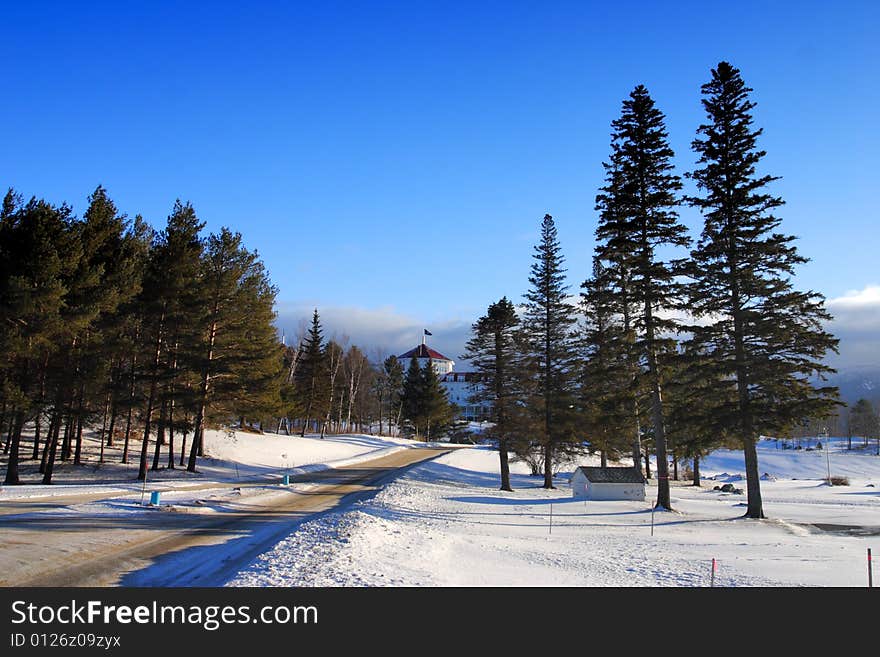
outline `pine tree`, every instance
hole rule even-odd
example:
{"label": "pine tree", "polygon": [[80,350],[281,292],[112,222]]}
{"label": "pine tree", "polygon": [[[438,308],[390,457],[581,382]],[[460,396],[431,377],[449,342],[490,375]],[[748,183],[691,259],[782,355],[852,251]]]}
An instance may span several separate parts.
{"label": "pine tree", "polygon": [[547,213],[542,221],[540,242],[534,249],[533,262],[529,279],[530,287],[525,296],[526,300],[524,317],[522,321],[523,345],[526,350],[520,370],[521,374],[532,381],[523,381],[523,389],[531,391],[526,403],[537,416],[539,430],[537,437],[543,451],[544,488],[553,489],[553,466],[556,453],[576,441],[574,423],[575,389],[575,371],[573,331],[575,308],[566,301],[569,287],[565,283],[564,259],[562,255],[553,218]]}
{"label": "pine tree", "polygon": [[144,316],[141,302],[144,297],[143,285],[151,253],[151,248],[157,237],[154,229],[147,224],[140,215],[136,215],[126,237],[127,251],[125,259],[132,263],[131,280],[129,284],[132,295],[128,301],[122,304],[119,310],[122,320],[118,347],[123,354],[124,370],[120,383],[121,389],[119,404],[120,411],[125,413],[124,443],[121,463],[128,463],[130,439],[135,419],[135,411],[143,400],[138,376],[143,357]]}
{"label": "pine tree", "polygon": [[466,346],[467,351],[461,358],[471,362],[478,379],[469,401],[476,404],[489,404],[490,408],[488,420],[493,424],[485,433],[498,441],[501,490],[512,491],[510,480],[508,456],[515,438],[519,415],[516,361],[517,356],[514,339],[514,332],[519,323],[514,305],[505,297],[490,305],[486,314],[478,319],[472,326],[472,335]]}
{"label": "pine tree", "polygon": [[404,371],[403,366],[395,355],[391,355],[383,362],[384,380],[384,389],[383,396],[387,400],[388,410],[388,428],[390,434],[392,425],[399,427],[401,416],[403,388],[404,386]]}
{"label": "pine tree", "polygon": [[445,390],[441,384],[436,370],[433,365],[433,360],[429,359],[424,368],[421,368],[421,381],[420,390],[422,398],[420,404],[423,414],[426,441],[439,438],[445,430],[449,428],[453,418],[453,412]]}
{"label": "pine tree", "polygon": [[194,472],[199,451],[203,443],[204,426],[212,404],[218,405],[227,416],[236,414],[229,400],[235,397],[238,386],[236,360],[241,350],[249,348],[243,334],[246,327],[248,310],[240,298],[240,287],[257,257],[241,246],[241,235],[222,228],[220,233],[208,235],[200,264],[196,305],[203,313],[196,323],[196,332],[193,337],[190,363],[193,369],[199,372],[193,423],[193,440],[190,449],[187,471]]}
{"label": "pine tree", "polygon": [[410,360],[403,383],[401,399],[401,411],[402,419],[410,425],[417,438],[419,434],[419,429],[423,426],[426,413],[424,406],[424,394],[422,389],[424,382],[423,373],[417,358],[413,356]]}
{"label": "pine tree", "polygon": [[65,302],[73,274],[80,261],[79,243],[71,228],[71,210],[66,204],[58,207],[34,198],[25,204],[11,189],[4,200],[0,228],[0,346],[3,352],[3,403],[10,418],[9,453],[5,484],[18,484],[21,435],[24,424],[32,418],[36,410],[38,371],[48,362],[50,378],[63,386],[62,358],[58,358],[58,344],[69,346],[88,318],[81,320],[77,308],[68,308]]}
{"label": "pine tree", "polygon": [[[81,400],[78,413],[80,423],[87,417],[103,417],[101,435],[101,461],[103,461],[104,435],[107,425],[107,416],[111,411],[113,393],[117,376],[117,362],[121,357],[120,350],[123,316],[118,312],[120,305],[131,300],[140,287],[142,274],[126,234],[127,217],[120,214],[104,188],[100,186],[88,197],[89,204],[82,221],[75,224],[83,251],[78,274],[78,285],[73,286],[68,296],[68,303],[81,309],[91,319],[84,334],[77,371],[80,380]],[[82,436],[79,430],[76,437],[74,463],[81,463]]]}
{"label": "pine tree", "polygon": [[[157,408],[167,407],[174,394],[172,385],[180,373],[177,357],[181,345],[186,343],[194,328],[199,326],[203,313],[196,296],[199,286],[200,265],[203,246],[198,234],[205,225],[198,220],[191,203],[184,204],[177,200],[165,227],[150,253],[141,300],[144,322],[143,332],[145,352],[142,377],[147,383],[146,404],[143,416],[144,424],[138,479],[146,479],[147,458],[149,439],[153,426],[153,416]],[[155,470],[158,466],[158,457],[162,442],[162,430],[165,424],[164,414],[160,414],[153,464]]]}
{"label": "pine tree", "polygon": [[651,428],[656,451],[658,487],[657,507],[671,510],[661,385],[661,353],[668,353],[669,335],[680,328],[677,323],[661,313],[679,306],[680,287],[676,280],[682,269],[676,263],[663,261],[658,252],[660,248],[689,246],[690,241],[675,209],[678,204],[677,194],[681,187],[680,178],[672,173],[673,152],[669,145],[662,112],[657,109],[646,88],[639,84],[624,102],[621,117],[612,123],[612,155],[606,167],[606,184],[597,197],[597,206],[601,213],[597,236],[597,253],[602,263],[621,275],[617,282],[618,292],[633,309],[632,328],[636,335],[635,349],[644,370],[645,386],[650,390]]}
{"label": "pine tree", "polygon": [[869,400],[861,398],[849,409],[848,420],[848,433],[850,437],[855,436],[859,436],[863,438],[864,446],[867,446],[869,437],[877,439],[877,451],[880,456],[880,418]]}
{"label": "pine tree", "polygon": [[311,326],[304,343],[301,361],[296,374],[297,392],[304,415],[301,436],[304,436],[310,422],[314,418],[320,418],[322,431],[328,409],[330,396],[327,356],[323,343],[322,330],[317,309],[315,309]]}
{"label": "pine tree", "polygon": [[738,70],[725,61],[712,70],[712,79],[702,86],[702,103],[709,120],[698,128],[698,136],[691,145],[699,156],[698,167],[691,175],[701,194],[687,200],[705,216],[701,238],[692,253],[690,301],[694,314],[707,319],[707,324],[693,327],[694,334],[708,350],[715,375],[736,389],[733,403],[719,405],[717,413],[731,419],[731,428],[743,442],[748,492],[747,518],[764,518],[755,441],[763,434],[774,434],[810,415],[831,411],[836,390],[829,387],[814,388],[809,378],[834,371],[820,361],[828,350],[836,350],[837,340],[821,328],[821,323],[830,319],[820,293],[795,291],[790,279],[796,265],[806,262],[793,245],[794,237],[775,232],[782,221],[772,213],[784,202],[764,189],[777,178],[757,173],[756,167],[766,153],[756,147],[761,130],[753,128],[751,89],[745,85]]}

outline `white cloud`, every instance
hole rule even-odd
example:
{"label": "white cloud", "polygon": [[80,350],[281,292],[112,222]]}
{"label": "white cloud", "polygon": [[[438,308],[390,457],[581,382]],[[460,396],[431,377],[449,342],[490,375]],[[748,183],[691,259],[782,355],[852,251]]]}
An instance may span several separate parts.
{"label": "white cloud", "polygon": [[880,308],[880,285],[869,285],[861,290],[853,290],[846,292],[843,296],[827,300],[828,308],[869,308],[871,307]]}
{"label": "white cloud", "polygon": [[[421,319],[399,311],[391,306],[368,308],[352,306],[317,306],[326,337],[358,345],[374,360],[392,354],[398,355],[420,343],[423,329],[427,329],[434,334],[427,339],[429,345],[456,361],[458,370],[468,366],[459,360],[470,334],[471,323],[477,319],[456,317],[428,323]],[[834,318],[827,329],[840,339],[840,355],[829,354],[828,362],[839,369],[880,367],[880,285],[872,285],[826,300],[826,306]],[[289,343],[306,330],[310,322],[315,303],[279,303],[277,326],[284,331]]]}
{"label": "white cloud", "polygon": [[829,299],[825,302],[827,308],[834,318],[827,329],[840,339],[840,355],[828,358],[837,368],[872,367],[880,367],[880,285],[869,285],[861,290],[850,291],[839,297]]}
{"label": "white cloud", "polygon": [[[429,345],[453,360],[458,361],[470,333],[471,320],[458,318],[428,323],[400,312],[390,306],[375,308],[340,306],[318,306],[318,311],[325,338],[333,338],[338,341],[359,346],[373,360],[393,354],[398,355],[419,344],[425,328],[433,334],[426,339]],[[304,303],[280,303],[277,307],[278,316],[276,323],[279,329],[283,329],[289,345],[309,328],[315,305]]]}

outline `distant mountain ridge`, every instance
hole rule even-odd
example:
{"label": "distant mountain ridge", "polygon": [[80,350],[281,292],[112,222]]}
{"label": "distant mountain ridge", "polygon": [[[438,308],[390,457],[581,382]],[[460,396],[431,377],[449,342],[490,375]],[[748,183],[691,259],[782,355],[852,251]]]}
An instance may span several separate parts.
{"label": "distant mountain ridge", "polygon": [[867,367],[863,368],[845,368],[840,370],[835,374],[829,377],[828,384],[836,386],[840,389],[840,398],[850,405],[862,398],[874,402],[880,400],[880,367]]}

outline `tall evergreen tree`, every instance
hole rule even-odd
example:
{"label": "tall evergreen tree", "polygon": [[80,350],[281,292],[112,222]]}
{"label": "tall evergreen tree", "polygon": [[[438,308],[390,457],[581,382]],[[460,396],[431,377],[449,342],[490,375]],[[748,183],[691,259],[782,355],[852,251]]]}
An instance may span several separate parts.
{"label": "tall evergreen tree", "polygon": [[597,206],[601,212],[597,235],[597,254],[603,263],[626,277],[617,281],[618,290],[633,307],[632,328],[636,335],[635,348],[644,370],[645,386],[650,392],[651,422],[657,460],[658,495],[656,507],[671,509],[661,384],[661,353],[672,353],[668,348],[671,334],[680,328],[677,323],[662,313],[680,305],[680,286],[677,281],[682,269],[673,262],[663,260],[658,252],[662,248],[688,246],[690,241],[676,211],[681,181],[672,171],[673,152],[669,145],[662,112],[658,109],[644,86],[638,85],[624,102],[621,117],[612,123],[612,153],[607,168],[606,184],[597,197]]}
{"label": "tall evergreen tree", "polygon": [[[138,479],[146,479],[147,458],[149,439],[153,426],[153,414],[164,405],[167,413],[168,400],[173,399],[173,390],[169,386],[179,375],[177,357],[180,346],[194,326],[199,326],[202,310],[196,299],[203,243],[198,235],[205,223],[199,221],[191,204],[184,204],[177,200],[165,226],[152,250],[146,273],[141,302],[144,320],[144,338],[147,355],[143,360],[143,378],[147,383],[146,404],[143,415],[144,427]],[[153,468],[158,468],[158,458],[165,418],[163,413],[160,418]]]}
{"label": "tall evergreen tree", "polygon": [[762,130],[753,128],[751,89],[745,85],[738,69],[723,61],[712,72],[711,80],[702,86],[702,102],[708,121],[700,126],[692,147],[699,156],[698,167],[691,175],[701,194],[687,200],[705,216],[701,238],[692,253],[690,301],[693,312],[708,321],[692,329],[710,355],[714,374],[737,390],[732,404],[718,403],[718,414],[731,418],[732,428],[742,440],[745,458],[748,495],[747,518],[763,518],[756,444],[761,434],[774,434],[810,415],[831,411],[836,390],[826,386],[815,389],[809,377],[834,371],[820,361],[828,350],[836,350],[837,340],[821,327],[830,318],[820,293],[795,291],[790,278],[796,265],[806,262],[793,245],[794,237],[776,232],[781,220],[772,213],[784,202],[764,189],[777,178],[757,173],[756,167],[766,153],[756,146]]}
{"label": "tall evergreen tree", "polygon": [[273,325],[274,316],[273,306],[276,293],[257,254],[243,248],[241,235],[223,228],[219,234],[212,234],[207,238],[201,268],[198,304],[204,311],[197,324],[200,331],[195,337],[192,368],[200,373],[196,396],[192,443],[187,466],[188,471],[195,471],[197,457],[202,447],[205,421],[212,414],[225,417],[267,413],[277,410],[280,404],[282,350]]}
{"label": "tall evergreen tree", "polygon": [[392,425],[399,427],[400,423],[402,406],[401,402],[403,393],[404,381],[405,372],[403,366],[395,355],[391,355],[383,362],[384,378],[384,391],[383,396],[387,400],[388,414],[388,426],[390,434]]}
{"label": "tall evergreen tree", "polygon": [[553,466],[557,451],[576,441],[574,417],[576,368],[574,358],[573,326],[575,322],[575,309],[567,300],[564,263],[554,221],[548,213],[542,220],[540,243],[534,247],[533,262],[529,279],[530,287],[526,293],[525,313],[522,322],[523,344],[526,351],[519,371],[526,379],[522,388],[530,391],[527,403],[539,419],[538,441],[543,449],[544,488],[553,489]]}
{"label": "tall evergreen tree", "polygon": [[453,412],[445,390],[441,384],[437,372],[430,358],[423,369],[421,367],[421,384],[420,389],[422,397],[420,405],[423,412],[422,420],[424,424],[426,440],[438,439],[449,426],[453,418]]}
{"label": "tall evergreen tree", "polygon": [[472,334],[466,346],[467,352],[461,357],[470,361],[479,379],[470,398],[471,403],[480,404],[488,403],[490,408],[488,420],[492,423],[486,434],[498,441],[501,490],[511,491],[508,455],[516,436],[517,418],[519,414],[516,361],[517,357],[514,332],[519,323],[514,305],[505,297],[497,302],[490,304],[486,314],[478,319],[472,326]]}
{"label": "tall evergreen tree", "polygon": [[301,436],[304,436],[310,421],[314,418],[319,419],[323,426],[325,419],[330,397],[327,357],[323,342],[322,330],[317,309],[315,309],[310,329],[304,343],[302,357],[296,373],[297,391],[304,414]]}
{"label": "tall evergreen tree", "polygon": [[414,433],[417,437],[425,416],[423,387],[424,379],[421,367],[417,358],[413,356],[410,360],[404,377],[401,399],[402,420],[407,421]]}
{"label": "tall evergreen tree", "polygon": [[56,207],[44,201],[33,198],[25,205],[11,189],[4,200],[0,229],[0,346],[3,352],[3,402],[10,417],[9,454],[5,484],[18,484],[21,435],[24,424],[31,419],[35,411],[36,384],[42,363],[49,362],[54,380],[63,387],[65,355],[73,347],[75,337],[92,317],[81,315],[78,308],[68,308],[65,303],[81,254],[79,242],[71,227],[71,211],[67,205]]}

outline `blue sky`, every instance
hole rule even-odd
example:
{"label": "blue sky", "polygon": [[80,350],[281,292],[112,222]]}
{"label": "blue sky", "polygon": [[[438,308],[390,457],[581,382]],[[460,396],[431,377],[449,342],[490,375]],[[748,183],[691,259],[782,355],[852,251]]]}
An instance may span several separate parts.
{"label": "blue sky", "polygon": [[[531,252],[545,211],[555,216],[573,284],[589,272],[595,225],[594,199],[609,149],[610,124],[632,87],[644,82],[665,114],[680,174],[694,166],[689,145],[702,118],[699,88],[722,58],[740,68],[757,101],[756,124],[764,128],[765,172],[783,176],[773,189],[788,202],[780,214],[810,262],[798,272],[797,284],[835,298],[880,284],[876,201],[880,46],[877,2],[704,2],[259,3],[28,3],[3,1],[0,46],[2,76],[0,186],[70,204],[81,214],[89,192],[102,183],[122,210],[161,227],[176,197],[191,201],[210,231],[225,225],[242,232],[249,247],[259,250],[279,290],[279,312],[289,331],[312,305],[326,310],[332,331],[390,347],[419,340],[421,326],[439,327],[439,346],[459,350],[461,330],[503,294],[517,300],[526,287]],[[696,230],[700,218],[687,209],[681,216]]]}

